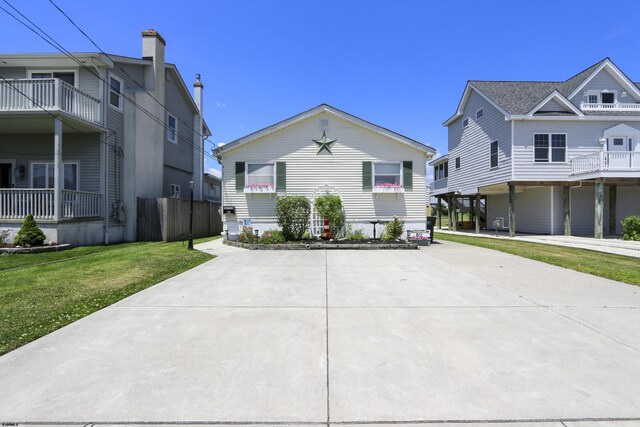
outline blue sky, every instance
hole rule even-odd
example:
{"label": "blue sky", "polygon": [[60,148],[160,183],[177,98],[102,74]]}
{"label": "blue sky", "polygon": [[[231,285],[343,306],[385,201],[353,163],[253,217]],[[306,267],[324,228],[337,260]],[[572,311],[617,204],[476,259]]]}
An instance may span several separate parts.
{"label": "blue sky", "polygon": [[[107,53],[139,57],[141,49],[140,31],[155,27],[167,41],[167,61],[175,63],[190,86],[196,73],[201,73],[205,89],[205,117],[216,142],[228,142],[324,102],[446,152],[446,129],[441,125],[455,110],[467,79],[509,80],[564,80],[608,55],[633,81],[640,81],[640,26],[635,18],[640,11],[639,1],[403,1],[238,1],[207,1],[121,0],[99,1],[55,0]],[[46,0],[8,0],[70,51],[93,51],[97,50]],[[1,52],[50,52],[54,49],[0,10]],[[207,167],[217,167],[216,161],[207,158]]]}

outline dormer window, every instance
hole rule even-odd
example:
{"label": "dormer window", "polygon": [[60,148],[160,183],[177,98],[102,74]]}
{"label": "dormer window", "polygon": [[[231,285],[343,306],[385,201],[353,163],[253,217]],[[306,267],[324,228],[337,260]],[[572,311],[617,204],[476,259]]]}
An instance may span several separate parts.
{"label": "dormer window", "polygon": [[589,94],[588,97],[588,103],[592,103],[594,104],[598,103],[598,95],[596,94]]}
{"label": "dormer window", "polygon": [[601,95],[601,102],[604,104],[613,104],[615,101],[615,94],[610,92],[602,92]]}

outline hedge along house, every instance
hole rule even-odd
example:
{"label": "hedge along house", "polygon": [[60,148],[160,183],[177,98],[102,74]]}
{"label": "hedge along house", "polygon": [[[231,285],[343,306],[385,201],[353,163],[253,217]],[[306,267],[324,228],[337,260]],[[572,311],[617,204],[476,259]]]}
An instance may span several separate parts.
{"label": "hedge along house", "polygon": [[[304,195],[312,201],[321,194],[337,194],[341,197],[347,223],[363,229],[369,236],[373,235],[373,221],[389,221],[396,215],[406,222],[405,229],[424,229],[426,221],[426,190],[425,185],[426,163],[435,153],[434,149],[414,140],[327,105],[323,104],[215,149],[213,153],[222,165],[222,200],[224,208],[223,222],[231,240],[235,237],[247,220],[259,231],[278,228],[275,213],[276,197],[287,195]],[[312,235],[319,235],[320,221],[310,218]]]}

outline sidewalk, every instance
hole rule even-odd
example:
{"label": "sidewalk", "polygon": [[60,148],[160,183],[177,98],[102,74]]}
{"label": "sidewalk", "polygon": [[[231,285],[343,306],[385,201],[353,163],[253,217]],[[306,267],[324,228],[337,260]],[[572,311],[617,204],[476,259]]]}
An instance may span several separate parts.
{"label": "sidewalk", "polygon": [[640,242],[634,241],[627,241],[617,238],[612,238],[598,239],[586,237],[582,237],[558,235],[533,235],[522,234],[512,238],[508,237],[508,233],[503,231],[481,230],[481,234],[475,234],[473,230],[457,231],[451,231],[444,228],[440,230],[436,228],[435,232],[499,239],[507,239],[531,242],[584,249],[626,256],[640,258]]}

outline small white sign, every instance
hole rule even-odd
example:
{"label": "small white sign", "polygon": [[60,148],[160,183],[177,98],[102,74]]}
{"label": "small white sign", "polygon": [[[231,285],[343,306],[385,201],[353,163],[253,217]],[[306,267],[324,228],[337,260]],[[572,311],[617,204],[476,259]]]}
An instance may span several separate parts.
{"label": "small white sign", "polygon": [[408,230],[408,240],[412,241],[413,240],[430,240],[431,234],[430,235],[430,230]]}

